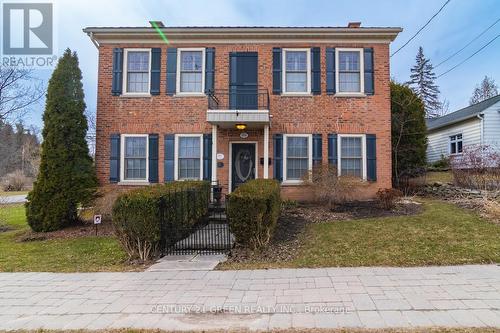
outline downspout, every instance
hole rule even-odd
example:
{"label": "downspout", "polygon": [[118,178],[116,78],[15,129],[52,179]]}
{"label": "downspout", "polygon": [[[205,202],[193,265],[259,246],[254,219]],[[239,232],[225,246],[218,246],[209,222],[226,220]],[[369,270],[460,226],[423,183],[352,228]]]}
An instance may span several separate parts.
{"label": "downspout", "polygon": [[88,32],[87,34],[94,45],[97,49],[99,49],[99,45],[97,41],[95,39],[93,35],[93,32]]}
{"label": "downspout", "polygon": [[484,140],[484,114],[479,114],[478,113],[477,118],[480,119],[480,144],[482,147]]}

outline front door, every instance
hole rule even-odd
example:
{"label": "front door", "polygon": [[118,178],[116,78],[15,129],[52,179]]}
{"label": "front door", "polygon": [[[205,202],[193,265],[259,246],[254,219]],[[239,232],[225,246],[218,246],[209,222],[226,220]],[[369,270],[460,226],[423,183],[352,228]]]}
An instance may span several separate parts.
{"label": "front door", "polygon": [[231,191],[234,191],[238,186],[247,181],[255,178],[256,163],[255,162],[255,144],[251,143],[232,143],[232,152],[231,183]]}
{"label": "front door", "polygon": [[254,110],[258,109],[258,61],[257,52],[230,52],[230,80],[229,84],[230,92],[230,109],[237,110]]}

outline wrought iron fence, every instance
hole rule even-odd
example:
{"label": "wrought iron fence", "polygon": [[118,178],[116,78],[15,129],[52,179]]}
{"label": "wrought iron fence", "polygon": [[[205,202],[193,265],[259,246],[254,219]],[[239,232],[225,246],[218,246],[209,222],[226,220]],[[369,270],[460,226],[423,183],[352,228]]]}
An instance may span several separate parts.
{"label": "wrought iron fence", "polygon": [[[206,194],[195,190],[177,190],[170,194],[174,196],[185,196],[183,199],[178,201],[182,204],[174,206],[165,200],[160,203],[161,231],[160,248],[162,256],[176,254],[212,254],[225,253],[231,249],[233,242],[226,216],[225,199],[220,186],[213,184]],[[199,209],[203,209],[201,217],[196,218],[198,215]],[[178,221],[186,221],[186,223],[178,223]]]}
{"label": "wrought iron fence", "polygon": [[269,110],[270,99],[268,90],[264,88],[240,86],[233,89],[216,89],[210,92],[208,96],[208,109],[211,110]]}

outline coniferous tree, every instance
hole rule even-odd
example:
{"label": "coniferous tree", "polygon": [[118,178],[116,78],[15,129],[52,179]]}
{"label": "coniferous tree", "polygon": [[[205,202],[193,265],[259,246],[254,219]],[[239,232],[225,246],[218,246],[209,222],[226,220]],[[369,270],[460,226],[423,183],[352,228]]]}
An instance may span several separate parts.
{"label": "coniferous tree", "polygon": [[391,113],[392,135],[392,144],[393,182],[396,187],[404,187],[407,180],[420,174],[425,170],[426,162],[426,154],[427,144],[424,103],[418,95],[407,86],[393,82],[390,83],[391,96]]}
{"label": "coniferous tree", "polygon": [[440,91],[437,85],[435,84],[436,76],[433,70],[433,66],[430,62],[430,60],[425,58],[422,47],[420,47],[416,57],[416,64],[411,69],[410,81],[407,83],[410,87],[424,103],[427,118],[428,117],[436,117],[441,109],[441,105],[439,98]]}
{"label": "coniferous tree", "polygon": [[66,49],[64,55],[60,58],[49,82],[46,98],[46,105],[43,117],[44,125],[40,170],[32,191],[29,193],[26,205],[26,211],[28,222],[32,229],[36,231],[48,231],[60,229],[76,221],[78,205],[92,198],[97,186],[97,180],[85,137],[87,130],[87,121],[84,115],[85,107],[82,83],[82,75],[78,65],[78,59],[76,53],[72,53],[70,49]]}
{"label": "coniferous tree", "polygon": [[494,79],[487,76],[485,76],[481,84],[476,86],[473,93],[472,97],[470,98],[469,105],[473,105],[490,98],[498,95],[498,87]]}

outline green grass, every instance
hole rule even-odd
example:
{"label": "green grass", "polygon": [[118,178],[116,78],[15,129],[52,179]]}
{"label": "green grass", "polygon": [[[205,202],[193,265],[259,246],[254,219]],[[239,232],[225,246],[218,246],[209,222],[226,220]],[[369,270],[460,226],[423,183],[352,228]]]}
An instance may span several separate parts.
{"label": "green grass", "polygon": [[406,216],[352,220],[310,225],[302,240],[303,244],[295,260],[288,262],[266,263],[262,262],[234,263],[229,262],[222,264],[221,269],[241,269],[283,267],[324,267],[347,266],[404,266],[500,263],[500,226],[489,222],[474,213],[440,201],[425,200],[423,213],[412,216]]}
{"label": "green grass", "polygon": [[12,205],[8,206],[0,206],[0,217],[4,216],[7,225],[14,229],[0,234],[0,271],[6,272],[23,271],[75,272],[106,271],[119,271],[132,268],[126,265],[127,256],[116,239],[112,237],[95,237],[91,236],[67,239],[55,239],[26,242],[19,242],[15,240],[19,235],[29,230],[24,213],[24,205]]}

